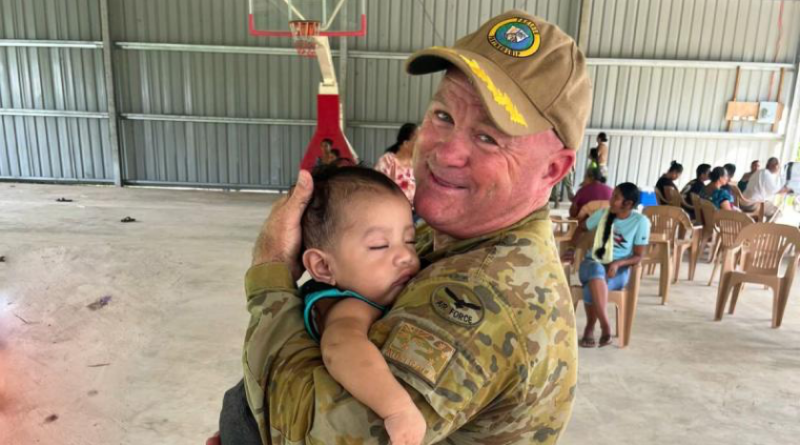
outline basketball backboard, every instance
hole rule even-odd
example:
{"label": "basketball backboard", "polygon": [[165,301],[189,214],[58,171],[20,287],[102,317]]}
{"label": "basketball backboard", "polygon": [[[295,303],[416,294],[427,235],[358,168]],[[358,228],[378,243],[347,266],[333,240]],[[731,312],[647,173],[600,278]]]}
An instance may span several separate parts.
{"label": "basketball backboard", "polygon": [[319,23],[319,36],[332,37],[365,36],[366,32],[366,0],[249,0],[249,31],[251,35],[273,37],[293,37],[289,22],[302,21],[313,21]]}

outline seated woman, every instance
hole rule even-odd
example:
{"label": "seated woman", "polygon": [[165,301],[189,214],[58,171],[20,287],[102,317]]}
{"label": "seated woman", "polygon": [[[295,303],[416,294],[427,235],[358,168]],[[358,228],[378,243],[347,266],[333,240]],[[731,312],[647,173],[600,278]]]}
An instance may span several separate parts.
{"label": "seated woman", "polygon": [[678,192],[678,188],[674,181],[678,180],[682,174],[683,170],[683,166],[673,159],[670,165],[668,172],[662,175],[655,185],[655,187],[666,200],[667,198],[667,188],[672,188],[676,192]]}
{"label": "seated woman", "polygon": [[581,264],[579,270],[579,277],[583,287],[583,296],[585,309],[587,316],[587,324],[582,338],[578,344],[582,347],[595,347],[594,332],[595,323],[599,320],[601,329],[601,335],[599,343],[601,347],[611,344],[611,331],[606,309],[609,291],[620,290],[626,286],[630,275],[630,267],[639,263],[643,258],[650,234],[650,221],[643,214],[633,211],[639,202],[640,194],[638,187],[631,183],[622,183],[614,189],[609,208],[597,211],[584,223],[588,230],[596,229],[593,246]]}
{"label": "seated woman", "polygon": [[702,197],[711,201],[717,209],[728,210],[738,210],[734,205],[734,199],[729,189],[725,187],[728,183],[730,179],[727,170],[723,167],[715,167],[710,174],[710,182],[703,192]]}
{"label": "seated woman", "polygon": [[587,171],[586,178],[583,186],[579,189],[574,198],[571,206],[569,210],[569,214],[571,218],[576,218],[584,206],[591,201],[603,200],[605,201],[610,200],[613,192],[612,188],[605,184],[606,180],[600,173],[600,169],[596,167]]}
{"label": "seated woman", "polygon": [[586,327],[580,342],[580,347],[591,348],[596,345],[594,338],[594,325],[600,320],[600,347],[611,344],[611,329],[606,311],[609,290],[622,290],[627,285],[630,274],[630,267],[641,262],[650,239],[650,220],[645,216],[633,210],[639,203],[639,188],[628,181],[617,186],[612,194],[610,208],[596,211],[584,224],[588,230],[596,229],[593,246],[581,264],[578,274],[583,286],[583,303],[586,310]]}

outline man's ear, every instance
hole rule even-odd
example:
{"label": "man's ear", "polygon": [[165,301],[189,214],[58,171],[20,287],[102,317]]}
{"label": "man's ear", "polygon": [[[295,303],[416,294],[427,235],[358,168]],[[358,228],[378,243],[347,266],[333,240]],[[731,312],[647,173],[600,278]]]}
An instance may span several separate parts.
{"label": "man's ear", "polygon": [[544,180],[549,187],[553,187],[557,184],[571,171],[576,159],[576,151],[568,148],[561,148],[563,149],[555,150],[548,161],[548,167],[545,173]]}
{"label": "man's ear", "polygon": [[328,255],[324,252],[318,249],[311,248],[306,250],[303,254],[302,259],[304,267],[306,268],[314,280],[335,286],[336,284],[331,268]]}

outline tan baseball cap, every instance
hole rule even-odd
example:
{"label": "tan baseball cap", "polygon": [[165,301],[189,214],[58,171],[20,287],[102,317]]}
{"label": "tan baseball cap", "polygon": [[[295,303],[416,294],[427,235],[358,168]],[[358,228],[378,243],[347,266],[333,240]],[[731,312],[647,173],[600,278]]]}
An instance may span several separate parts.
{"label": "tan baseball cap", "polygon": [[487,21],[476,31],[458,40],[453,47],[431,47],[412,54],[406,61],[406,69],[409,74],[416,75],[432,73],[454,66],[465,73],[476,87],[494,123],[504,132],[513,136],[529,135],[550,129],[554,130],[566,147],[576,149],[580,146],[591,106],[592,92],[584,57],[572,38],[555,25],[520,10],[511,10]]}

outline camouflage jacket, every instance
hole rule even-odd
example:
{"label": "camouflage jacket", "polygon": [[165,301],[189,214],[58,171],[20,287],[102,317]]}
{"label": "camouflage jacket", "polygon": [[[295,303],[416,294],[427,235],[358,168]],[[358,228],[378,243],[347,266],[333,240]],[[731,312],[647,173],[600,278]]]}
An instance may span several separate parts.
{"label": "camouflage jacket", "polygon": [[[570,418],[577,376],[577,356],[574,311],[563,270],[558,257],[546,208],[533,214],[509,228],[477,238],[456,242],[434,251],[432,230],[419,234],[417,248],[426,267],[410,282],[389,313],[371,327],[370,338],[381,350],[395,376],[404,385],[427,420],[428,428],[424,443],[478,444],[555,443]],[[246,334],[243,359],[248,404],[257,419],[264,444],[388,444],[388,437],[378,416],[344,391],[325,369],[318,346],[305,332],[296,285],[285,264],[271,263],[251,267],[246,276],[247,305],[252,318]]]}

